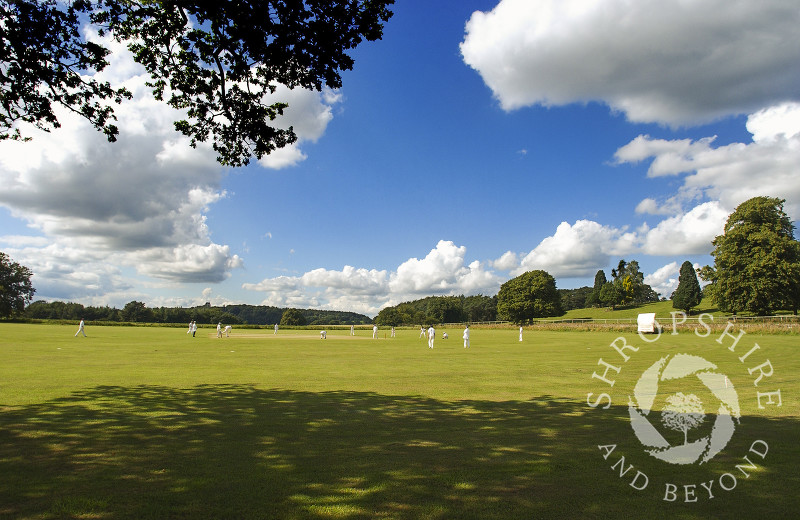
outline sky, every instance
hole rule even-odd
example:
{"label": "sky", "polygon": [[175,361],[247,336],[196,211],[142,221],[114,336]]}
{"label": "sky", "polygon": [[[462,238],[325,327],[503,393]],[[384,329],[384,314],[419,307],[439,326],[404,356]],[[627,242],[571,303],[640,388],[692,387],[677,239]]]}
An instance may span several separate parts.
{"label": "sky", "polygon": [[[699,266],[713,263],[711,243],[737,205],[757,194],[781,198],[792,221],[800,219],[800,9],[794,0],[638,0],[399,0],[379,42],[365,42],[352,52],[355,68],[342,74],[342,88],[317,92],[279,88],[273,96],[290,104],[278,125],[296,129],[299,142],[239,169],[219,166],[209,146],[193,149],[171,127],[181,114],[151,98],[143,71],[120,44],[104,41],[114,51],[110,66],[95,77],[132,90],[134,98],[116,108],[121,135],[113,144],[83,121],[61,110],[61,128],[48,134],[29,129],[30,143],[0,141],[0,250],[32,270],[36,299],[122,307],[132,299],[151,307],[244,304],[351,311],[374,316],[384,307],[433,295],[495,295],[503,282],[532,269],[543,269],[555,277],[558,289],[591,285],[599,268],[609,274],[621,259],[638,261],[646,282],[666,298],[676,289],[679,267],[686,259]],[[87,37],[100,40],[88,26]]]}

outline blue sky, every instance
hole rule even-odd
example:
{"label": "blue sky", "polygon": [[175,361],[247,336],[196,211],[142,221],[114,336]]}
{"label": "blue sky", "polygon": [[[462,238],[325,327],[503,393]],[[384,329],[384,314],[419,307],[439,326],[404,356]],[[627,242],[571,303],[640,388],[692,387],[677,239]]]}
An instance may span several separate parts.
{"label": "blue sky", "polygon": [[398,1],[381,41],[366,42],[353,52],[355,69],[343,74],[343,88],[319,93],[279,89],[277,95],[291,104],[281,125],[293,125],[300,138],[298,143],[246,168],[222,169],[207,146],[193,150],[169,128],[176,114],[148,97],[143,73],[115,43],[115,61],[97,77],[130,87],[136,98],[117,110],[122,130],[118,143],[108,144],[86,124],[64,113],[62,129],[28,143],[0,143],[0,249],[33,270],[37,298],[120,307],[134,299],[151,306],[244,303],[349,310],[374,315],[383,307],[435,294],[495,294],[501,283],[527,270],[544,269],[554,276],[560,289],[590,285],[597,269],[610,270],[621,258],[638,260],[648,282],[666,297],[674,290],[681,262],[710,263],[711,243],[736,205],[757,194],[784,198],[790,217],[800,216],[800,40],[797,29],[800,13],[792,1],[643,2],[566,0],[440,1]]}

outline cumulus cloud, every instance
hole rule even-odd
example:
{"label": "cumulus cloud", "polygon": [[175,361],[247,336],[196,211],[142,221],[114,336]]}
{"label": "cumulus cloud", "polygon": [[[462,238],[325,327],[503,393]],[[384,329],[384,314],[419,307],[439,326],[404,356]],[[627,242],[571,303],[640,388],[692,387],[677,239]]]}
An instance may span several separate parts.
{"label": "cumulus cloud", "polygon": [[35,298],[45,297],[64,300],[80,299],[82,303],[97,305],[107,304],[116,295],[130,292],[133,288],[118,266],[114,256],[100,255],[84,249],[77,244],[63,243],[52,243],[51,239],[41,238],[22,240],[18,237],[1,237],[0,243],[6,244],[2,250],[16,261],[31,269],[33,273],[32,282],[36,290]]}
{"label": "cumulus cloud", "polygon": [[275,92],[267,96],[268,102],[285,102],[289,105],[285,110],[283,116],[276,120],[276,126],[285,129],[292,127],[299,139],[296,143],[277,150],[258,161],[264,168],[281,169],[293,166],[305,160],[308,156],[300,149],[305,142],[316,142],[324,133],[328,124],[333,119],[333,107],[342,100],[342,96],[335,91],[328,89],[321,93],[304,89],[290,89],[282,85],[278,85]]}
{"label": "cumulus cloud", "polygon": [[625,230],[602,225],[591,220],[579,220],[573,225],[563,221],[557,228],[555,234],[544,239],[520,261],[520,267],[511,272],[515,276],[527,271],[539,269],[546,271],[555,277],[580,277],[593,276],[597,270],[608,265],[612,257],[628,254],[636,250],[637,235]]}
{"label": "cumulus cloud", "polygon": [[655,228],[646,230],[643,237],[642,252],[651,255],[702,254],[707,254],[711,252],[712,246],[711,241],[717,236],[723,233],[725,222],[729,214],[716,200],[698,205],[687,213],[667,218],[660,222]]}
{"label": "cumulus cloud", "polygon": [[707,121],[733,114],[748,114],[767,106],[798,98],[797,86],[800,82],[800,12],[793,0],[710,0],[706,2],[601,0],[502,0],[491,12],[475,12],[466,25],[466,36],[460,47],[464,61],[481,75],[505,111],[533,105],[551,106],[599,101],[624,114],[632,121],[681,125]]}
{"label": "cumulus cloud", "polygon": [[651,286],[661,297],[670,298],[673,292],[677,289],[680,266],[677,262],[671,262],[658,269],[654,273],[644,276],[644,283]]}
{"label": "cumulus cloud", "polygon": [[346,266],[340,271],[319,268],[295,277],[281,276],[243,285],[243,289],[267,293],[262,303],[266,305],[289,306],[288,302],[293,302],[299,306],[324,308],[334,310],[351,310],[374,316],[381,308],[429,295],[495,294],[503,280],[476,260],[465,266],[466,247],[442,240],[422,259],[412,258],[402,263],[393,271],[358,268]]}
{"label": "cumulus cloud", "polygon": [[491,266],[497,269],[505,271],[511,271],[519,267],[519,259],[517,254],[511,251],[507,251],[499,258],[490,262]]}
{"label": "cumulus cloud", "polygon": [[[639,136],[616,151],[615,159],[619,163],[636,163],[646,160],[652,161],[648,169],[648,177],[673,176],[682,178],[682,183],[676,195],[670,197],[661,207],[654,199],[646,199],[639,203],[637,211],[658,214],[666,213],[681,214],[682,208],[703,199],[717,201],[717,207],[712,212],[729,214],[739,204],[756,195],[774,196],[786,199],[785,209],[793,219],[800,218],[800,185],[797,181],[797,173],[800,169],[800,103],[785,103],[761,110],[748,117],[747,129],[754,134],[752,143],[736,143],[715,147],[713,136],[695,141],[653,139],[648,136]],[[705,219],[701,224],[706,231],[712,223]],[[697,213],[713,210],[709,205]],[[662,213],[660,208],[669,208]]]}

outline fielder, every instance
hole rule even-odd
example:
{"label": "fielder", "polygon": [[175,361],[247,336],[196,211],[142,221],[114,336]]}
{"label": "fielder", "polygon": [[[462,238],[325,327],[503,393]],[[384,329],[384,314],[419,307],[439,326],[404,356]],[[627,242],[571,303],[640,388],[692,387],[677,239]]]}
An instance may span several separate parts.
{"label": "fielder", "polygon": [[470,344],[470,335],[469,326],[466,326],[463,333],[464,347],[465,348],[469,348]]}
{"label": "fielder", "polygon": [[81,319],[79,324],[79,328],[77,332],[75,333],[74,337],[78,337],[78,334],[82,333],[84,337],[88,337],[87,336],[85,332],[85,326],[84,321],[85,320]]}
{"label": "fielder", "polygon": [[435,330],[433,326],[430,326],[428,330],[428,345],[430,349],[433,349],[434,347],[435,334]]}

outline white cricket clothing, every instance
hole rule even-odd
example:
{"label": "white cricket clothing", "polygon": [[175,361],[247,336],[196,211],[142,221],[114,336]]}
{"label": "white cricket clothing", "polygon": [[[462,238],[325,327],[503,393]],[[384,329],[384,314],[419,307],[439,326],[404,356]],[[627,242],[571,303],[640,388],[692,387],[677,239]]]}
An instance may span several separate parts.
{"label": "white cricket clothing", "polygon": [[84,337],[87,337],[84,327],[84,320],[81,320],[79,324],[79,328],[77,332],[75,333],[75,337],[79,336],[77,335],[81,333],[82,333]]}

